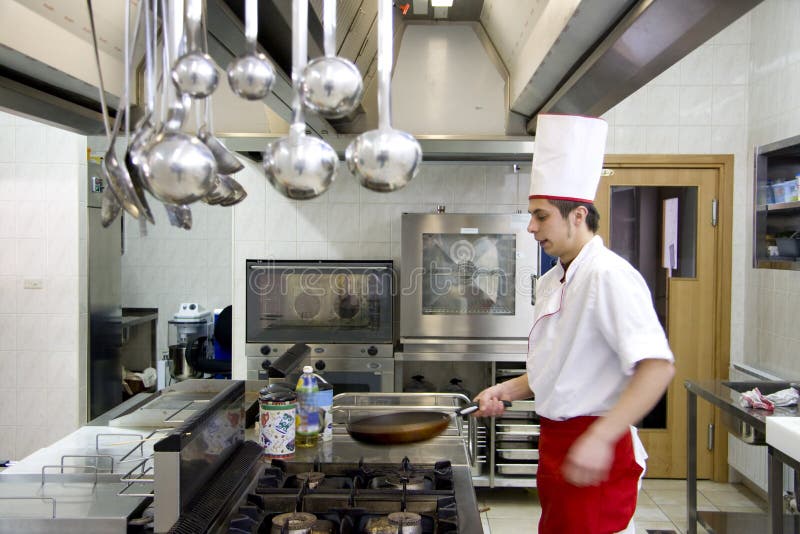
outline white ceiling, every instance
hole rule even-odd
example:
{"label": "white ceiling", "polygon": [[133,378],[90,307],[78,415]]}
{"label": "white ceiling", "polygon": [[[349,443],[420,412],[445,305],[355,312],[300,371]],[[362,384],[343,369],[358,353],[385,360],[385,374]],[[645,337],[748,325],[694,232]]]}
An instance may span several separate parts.
{"label": "white ceiling", "polygon": [[[19,4],[49,20],[89,43],[92,41],[90,25],[86,0],[14,0]],[[125,2],[121,0],[94,0],[92,4],[94,15],[99,48],[113,56],[121,59],[124,45],[124,8]],[[131,18],[135,17],[139,0],[131,0],[132,4],[131,13]]]}

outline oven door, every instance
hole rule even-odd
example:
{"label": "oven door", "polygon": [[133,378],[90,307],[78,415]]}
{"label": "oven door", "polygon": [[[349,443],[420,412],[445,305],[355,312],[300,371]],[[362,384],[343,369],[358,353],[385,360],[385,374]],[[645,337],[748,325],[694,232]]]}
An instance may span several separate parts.
{"label": "oven door", "polygon": [[531,325],[533,315],[532,292],[533,282],[538,272],[538,245],[533,237],[527,233],[528,214],[403,214],[401,245],[401,338],[465,339],[472,338],[526,338]]}
{"label": "oven door", "polygon": [[[383,393],[394,392],[394,360],[390,358],[327,358],[314,362],[317,367],[316,372],[332,385],[335,393],[358,392]],[[319,362],[323,363],[325,369],[319,370]]]}
{"label": "oven door", "polygon": [[246,319],[246,343],[365,343],[370,344],[393,343],[393,312],[392,308],[393,270],[392,261],[362,261],[356,262],[314,261],[247,260]]}

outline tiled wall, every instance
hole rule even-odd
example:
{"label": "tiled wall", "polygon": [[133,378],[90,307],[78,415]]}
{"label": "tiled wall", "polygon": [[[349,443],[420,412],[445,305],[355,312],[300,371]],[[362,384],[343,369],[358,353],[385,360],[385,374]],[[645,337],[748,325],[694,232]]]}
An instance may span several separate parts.
{"label": "tiled wall", "polygon": [[192,204],[192,229],[187,231],[170,225],[163,205],[149,197],[156,224],[147,226],[146,235],[141,235],[139,222],[129,217],[125,218],[125,240],[122,261],[122,306],[129,307],[158,308],[157,356],[168,349],[168,322],[178,309],[180,303],[195,302],[212,311],[231,304],[232,279],[231,275],[232,225],[232,208],[209,206],[200,202]]}
{"label": "tiled wall", "polygon": [[392,259],[397,263],[400,257],[400,215],[404,212],[432,212],[438,204],[445,205],[448,212],[485,212],[510,213],[526,209],[530,166],[524,164],[520,173],[514,173],[510,164],[423,164],[417,176],[404,189],[386,194],[373,192],[362,187],[340,161],[336,179],[329,190],[315,199],[306,201],[292,201],[279,194],[266,180],[260,167],[251,163],[237,177],[246,187],[250,197],[234,208],[234,252],[233,256],[234,302],[234,377],[244,377],[244,305],[245,260],[249,258],[306,259]]}
{"label": "tiled wall", "polygon": [[[86,199],[81,187],[86,171],[86,138],[72,133],[8,114],[0,111],[0,459],[18,459],[74,430],[79,422],[79,361],[85,354],[85,338],[78,333],[85,330],[86,319],[85,292],[80,289],[86,287],[85,236],[80,227]],[[42,281],[42,289],[24,289],[24,280]]]}
{"label": "tiled wall", "polygon": [[[748,105],[748,148],[800,135],[800,34],[797,30],[796,21],[800,20],[800,2],[789,0],[772,0],[761,4],[751,12],[750,23],[751,36]],[[800,343],[800,331],[792,319],[800,315],[800,272],[751,268],[752,216],[749,209],[740,216],[746,226],[744,249],[747,279],[747,310],[743,330],[747,332],[745,362],[788,378],[800,377],[800,359],[797,348]],[[752,152],[748,152],[748,178],[745,191],[748,204],[752,202],[753,172]]]}
{"label": "tiled wall", "polygon": [[731,328],[731,362],[737,362],[745,360],[744,341],[745,324],[748,316],[744,280],[749,262],[748,248],[750,227],[748,146],[747,139],[748,71],[750,47],[750,13],[738,20],[607,113],[605,117],[610,123],[607,153],[616,154],[734,154],[734,197],[732,269]]}

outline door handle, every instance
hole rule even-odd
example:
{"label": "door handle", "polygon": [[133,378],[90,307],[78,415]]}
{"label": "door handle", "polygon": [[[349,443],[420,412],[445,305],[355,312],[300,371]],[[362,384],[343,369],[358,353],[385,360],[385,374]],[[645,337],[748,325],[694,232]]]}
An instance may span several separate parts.
{"label": "door handle", "polygon": [[536,286],[538,278],[538,274],[532,274],[530,275],[531,281],[531,306],[535,306],[536,298]]}

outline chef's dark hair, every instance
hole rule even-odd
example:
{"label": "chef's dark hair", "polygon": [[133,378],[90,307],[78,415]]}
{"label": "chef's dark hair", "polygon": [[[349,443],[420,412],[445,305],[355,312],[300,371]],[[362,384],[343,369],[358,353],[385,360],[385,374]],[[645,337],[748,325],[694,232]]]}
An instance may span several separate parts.
{"label": "chef's dark hair", "polygon": [[588,213],[586,217],[586,223],[589,230],[593,233],[597,233],[599,226],[600,215],[593,203],[587,203],[574,201],[550,199],[549,202],[558,209],[562,217],[566,218],[572,211],[578,207],[583,206],[587,209]]}

